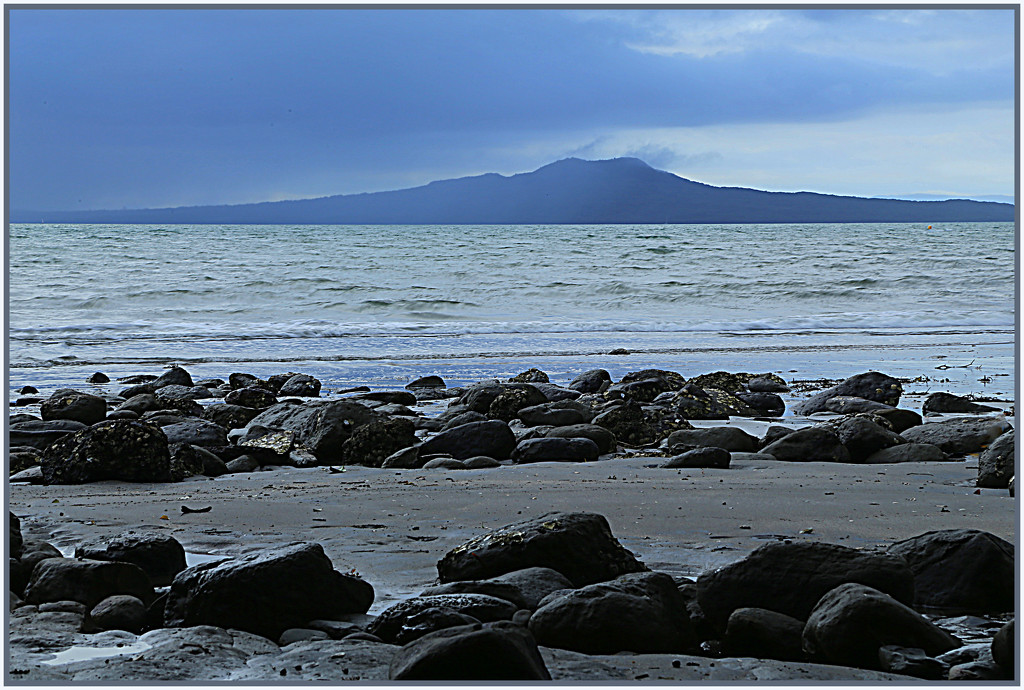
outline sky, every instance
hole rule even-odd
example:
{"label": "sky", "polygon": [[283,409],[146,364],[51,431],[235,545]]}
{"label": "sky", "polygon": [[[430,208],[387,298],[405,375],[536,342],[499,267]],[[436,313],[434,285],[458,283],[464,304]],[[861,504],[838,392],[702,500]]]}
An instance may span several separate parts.
{"label": "sky", "polygon": [[31,210],[113,209],[255,202],[408,188],[441,179],[487,173],[516,174],[571,156],[589,159],[637,156],[654,167],[714,185],[866,196],[944,195],[949,196],[1013,195],[1015,187],[1015,14],[1013,9],[684,9],[101,9],[31,9],[8,5],[8,193],[11,208]]}

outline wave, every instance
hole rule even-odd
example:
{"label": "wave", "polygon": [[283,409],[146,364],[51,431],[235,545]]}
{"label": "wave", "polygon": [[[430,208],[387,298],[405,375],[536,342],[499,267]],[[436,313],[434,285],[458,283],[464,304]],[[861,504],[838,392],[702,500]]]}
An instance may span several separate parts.
{"label": "wave", "polygon": [[92,323],[8,329],[12,341],[110,342],[119,340],[220,341],[238,341],[264,339],[306,339],[364,337],[389,337],[536,334],[606,333],[706,333],[785,332],[808,333],[824,331],[895,329],[920,329],[930,333],[957,330],[992,329],[1011,332],[1015,323],[1013,313],[992,312],[953,313],[947,312],[850,312],[797,316],[778,316],[746,319],[691,322],[641,320],[546,321],[456,321],[448,314],[421,310],[416,321],[337,322],[325,320],[308,320],[283,323],[222,323],[170,322]]}

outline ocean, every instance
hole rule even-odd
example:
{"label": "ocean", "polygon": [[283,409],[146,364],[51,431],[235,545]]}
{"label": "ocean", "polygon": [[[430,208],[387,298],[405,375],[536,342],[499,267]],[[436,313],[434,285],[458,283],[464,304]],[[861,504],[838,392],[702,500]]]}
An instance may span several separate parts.
{"label": "ocean", "polygon": [[[113,377],[155,372],[174,362],[202,379],[242,371],[262,376],[288,371],[313,374],[329,389],[359,385],[399,388],[420,375],[440,374],[451,386],[510,376],[535,366],[548,373],[553,382],[566,383],[583,370],[602,367],[617,377],[642,368],[671,369],[688,376],[713,371],[777,372],[788,380],[844,377],[872,369],[918,381],[917,388],[1005,397],[1014,395],[1015,231],[1013,223],[966,223],[932,227],[902,224],[437,226],[10,225],[9,230],[8,376],[11,393],[29,383],[44,392],[66,386],[80,387],[95,370]],[[607,354],[622,347],[629,355]]]}

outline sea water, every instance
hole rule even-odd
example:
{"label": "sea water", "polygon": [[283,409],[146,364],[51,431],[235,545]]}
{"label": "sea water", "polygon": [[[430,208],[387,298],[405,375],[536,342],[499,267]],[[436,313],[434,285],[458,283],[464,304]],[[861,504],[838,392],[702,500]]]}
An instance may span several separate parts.
{"label": "sea water", "polygon": [[[562,384],[586,369],[605,367],[615,376],[653,366],[692,375],[712,371],[776,371],[786,378],[839,378],[872,369],[910,378],[925,377],[935,390],[1012,396],[1014,387],[1015,231],[1013,223],[959,223],[932,227],[908,224],[439,226],[10,225],[9,230],[8,374],[12,390],[29,383],[41,389],[80,384],[95,370],[114,376],[158,372],[167,364],[178,363],[200,378],[244,371],[263,376],[291,370],[312,374],[329,386],[399,387],[418,376],[438,373],[452,385],[510,376],[536,365]],[[608,355],[620,347],[630,355]]]}

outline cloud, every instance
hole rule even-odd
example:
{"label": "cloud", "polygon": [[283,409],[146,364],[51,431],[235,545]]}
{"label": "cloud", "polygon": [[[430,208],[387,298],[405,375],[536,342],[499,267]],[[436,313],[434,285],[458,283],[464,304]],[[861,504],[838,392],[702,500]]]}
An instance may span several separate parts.
{"label": "cloud", "polygon": [[668,170],[675,170],[706,166],[722,159],[722,154],[716,151],[708,151],[697,153],[686,153],[665,142],[651,139],[643,142],[634,141],[631,137],[604,135],[567,152],[564,157],[577,157],[587,159],[599,159],[623,157],[634,157],[643,160],[653,167]]}

